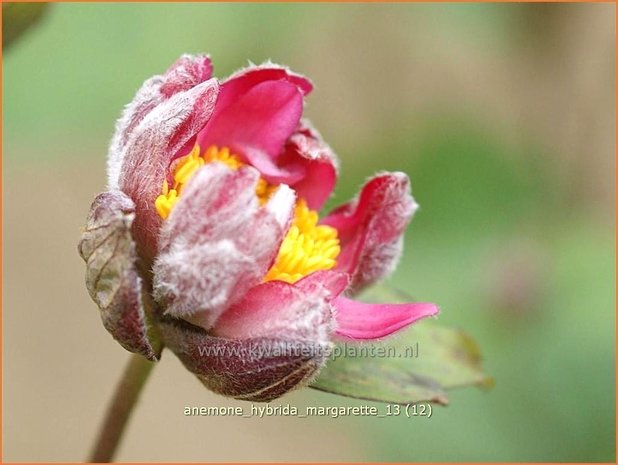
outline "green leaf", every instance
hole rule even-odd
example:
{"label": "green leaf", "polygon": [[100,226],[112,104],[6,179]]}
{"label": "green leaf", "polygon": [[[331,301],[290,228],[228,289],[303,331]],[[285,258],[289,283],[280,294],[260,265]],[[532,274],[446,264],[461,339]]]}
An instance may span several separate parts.
{"label": "green leaf", "polygon": [[471,337],[457,329],[441,327],[430,321],[423,321],[401,334],[380,343],[351,343],[339,344],[333,355],[334,360],[330,360],[311,387],[323,391],[356,398],[403,404],[426,401],[446,405],[448,401],[446,390],[473,385],[484,387],[490,387],[494,381],[482,372],[478,347]]}
{"label": "green leaf", "polygon": [[[331,358],[311,387],[323,391],[356,398],[402,404],[417,402],[433,402],[444,405],[448,403],[447,390],[468,386],[491,387],[493,380],[483,373],[479,348],[473,339],[461,330],[440,326],[433,320],[423,320],[405,331],[380,342],[364,343],[350,342],[338,344]],[[373,290],[369,300],[383,300],[385,293],[383,288]],[[388,290],[391,302],[403,300],[400,294]]]}

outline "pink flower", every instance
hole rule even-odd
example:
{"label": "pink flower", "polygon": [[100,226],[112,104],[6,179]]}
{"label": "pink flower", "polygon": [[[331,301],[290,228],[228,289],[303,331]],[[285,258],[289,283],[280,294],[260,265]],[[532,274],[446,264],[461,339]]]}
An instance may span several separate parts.
{"label": "pink flower", "polygon": [[108,189],[94,200],[79,250],[87,264],[87,287],[101,310],[104,325],[125,348],[156,361],[165,345],[213,391],[236,398],[261,401],[274,399],[293,388],[308,383],[325,363],[334,339],[372,340],[386,336],[438,311],[434,304],[373,304],[354,301],[352,295],[393,272],[401,253],[403,233],[417,206],[411,196],[409,179],[404,173],[381,173],[368,180],[355,199],[339,207],[320,220],[317,214],[334,189],[338,171],[337,157],[308,121],[301,119],[305,98],[313,87],[307,79],[270,63],[241,70],[222,82],[211,77],[212,65],[208,56],[183,56],[163,75],[148,79],[119,119],[109,152]]}

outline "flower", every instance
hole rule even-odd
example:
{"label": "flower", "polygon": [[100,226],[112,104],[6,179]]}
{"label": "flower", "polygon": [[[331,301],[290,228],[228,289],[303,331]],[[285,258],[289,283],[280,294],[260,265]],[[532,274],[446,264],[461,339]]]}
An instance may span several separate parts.
{"label": "flower", "polygon": [[185,55],[161,75],[148,79],[120,117],[108,154],[108,190],[95,197],[79,249],[87,265],[86,282],[90,294],[99,307],[105,328],[127,349],[157,361],[165,345],[212,391],[240,399],[268,401],[311,381],[326,361],[329,350],[336,339],[369,340],[381,338],[439,311],[429,303],[373,304],[352,300],[354,294],[392,273],[401,254],[403,233],[417,206],[411,196],[409,178],[403,173],[380,173],[368,180],[356,198],[320,219],[318,213],[334,189],[338,171],[337,157],[309,122],[302,118],[304,99],[313,87],[309,80],[272,63],[245,68],[222,82],[213,77],[210,57]]}

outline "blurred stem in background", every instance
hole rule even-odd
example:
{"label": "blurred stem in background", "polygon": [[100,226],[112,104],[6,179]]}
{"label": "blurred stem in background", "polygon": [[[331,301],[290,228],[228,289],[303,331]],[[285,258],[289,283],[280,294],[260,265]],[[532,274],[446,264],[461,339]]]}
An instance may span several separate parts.
{"label": "blurred stem in background", "polygon": [[3,51],[25,32],[40,20],[48,7],[48,3],[2,3],[2,41]]}
{"label": "blurred stem in background", "polygon": [[149,361],[140,355],[132,354],[107,411],[105,419],[96,441],[89,461],[96,463],[107,463],[111,462],[117,449],[126,426],[144,385],[155,364]]}

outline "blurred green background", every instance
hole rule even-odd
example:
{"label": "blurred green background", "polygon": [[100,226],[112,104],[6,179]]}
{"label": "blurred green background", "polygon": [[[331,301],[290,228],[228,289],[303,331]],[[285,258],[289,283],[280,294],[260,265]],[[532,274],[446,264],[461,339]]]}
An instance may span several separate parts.
{"label": "blurred green background", "polygon": [[[432,419],[319,418],[301,419],[186,418],[181,414],[185,405],[237,405],[207,392],[169,353],[156,370],[131,423],[118,458],[125,461],[169,460],[422,461],[615,461],[615,5],[605,4],[81,4],[52,4],[41,21],[5,50],[3,62],[4,302],[4,461],[78,461],[84,458],[127,354],[100,327],[98,314],[83,285],[83,264],[75,251],[80,229],[94,195],[105,188],[105,152],[116,118],[144,79],[165,70],[182,52],[209,52],[221,78],[248,63],[272,59],[312,78],[317,89],[308,98],[307,113],[342,160],[342,174],[332,206],[352,196],[366,177],[379,170],[402,170],[411,176],[414,196],[421,206],[407,233],[405,256],[389,285],[407,290],[420,300],[436,302],[443,308],[439,322],[463,328],[481,344],[486,371],[497,379],[495,388],[487,393],[471,388],[451,393],[451,406],[435,409]],[[305,389],[281,399],[296,405],[350,405],[356,402]]]}

